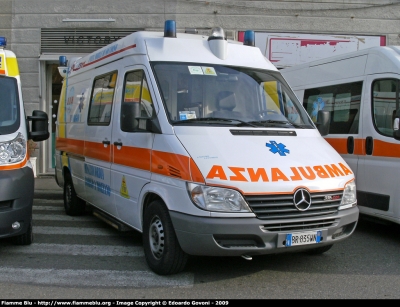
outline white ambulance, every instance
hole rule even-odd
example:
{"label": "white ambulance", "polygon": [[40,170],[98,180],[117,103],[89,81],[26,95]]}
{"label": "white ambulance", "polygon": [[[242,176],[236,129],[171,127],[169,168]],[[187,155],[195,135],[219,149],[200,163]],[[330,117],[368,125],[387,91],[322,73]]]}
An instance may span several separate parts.
{"label": "white ambulance", "polygon": [[26,117],[23,103],[20,78],[17,58],[13,52],[6,49],[6,37],[0,37],[0,238],[11,238],[17,244],[24,245],[31,244],[33,239],[32,222],[32,210],[34,191],[34,173],[29,159],[28,140],[41,141],[49,138],[47,114],[41,111],[33,111],[32,116]]}
{"label": "white ambulance", "polygon": [[325,110],[330,112],[330,121],[329,134],[324,137],[344,158],[356,176],[358,205],[361,213],[376,220],[390,221],[400,224],[400,191],[397,179],[400,173],[400,133],[397,120],[397,124],[394,131],[394,119],[400,115],[399,95],[400,87],[400,47],[389,46],[385,47],[375,47],[308,63],[280,70],[313,120],[317,120],[317,110]]}
{"label": "white ambulance", "polygon": [[[246,31],[245,44],[225,39],[223,28],[215,28],[209,36],[176,33],[175,21],[165,21],[164,33],[150,32],[136,32],[82,58],[69,60],[69,65],[59,65],[64,78],[57,121],[56,154],[56,180],[64,190],[65,213],[72,215],[83,213],[88,203],[95,214],[120,230],[133,229],[142,232],[145,255],[149,267],[158,274],[171,274],[183,271],[188,255],[223,256],[241,256],[248,260],[254,255],[299,251],[322,253],[354,232],[359,215],[355,192],[354,174],[345,162],[324,139],[276,68],[254,46],[254,31]],[[320,131],[327,129],[327,122],[320,122]]]}

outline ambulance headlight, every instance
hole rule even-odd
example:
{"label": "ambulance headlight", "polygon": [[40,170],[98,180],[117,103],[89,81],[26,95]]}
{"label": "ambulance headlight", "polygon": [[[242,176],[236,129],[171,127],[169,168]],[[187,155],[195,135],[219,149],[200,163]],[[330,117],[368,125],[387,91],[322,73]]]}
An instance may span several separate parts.
{"label": "ambulance headlight", "polygon": [[22,134],[20,133],[19,133],[16,138],[10,141],[4,142],[0,142],[0,165],[4,165],[9,164],[21,162],[25,157],[26,153],[26,141]]}
{"label": "ambulance headlight", "polygon": [[338,209],[341,210],[349,208],[354,207],[357,205],[356,192],[356,185],[354,180],[346,184],[343,194],[341,203]]}
{"label": "ambulance headlight", "polygon": [[212,211],[227,212],[236,212],[240,213],[247,212],[251,212],[250,208],[245,201],[240,193],[234,190],[230,189],[200,185],[191,183],[188,183],[188,188],[189,194],[191,198],[195,205],[204,210]]}

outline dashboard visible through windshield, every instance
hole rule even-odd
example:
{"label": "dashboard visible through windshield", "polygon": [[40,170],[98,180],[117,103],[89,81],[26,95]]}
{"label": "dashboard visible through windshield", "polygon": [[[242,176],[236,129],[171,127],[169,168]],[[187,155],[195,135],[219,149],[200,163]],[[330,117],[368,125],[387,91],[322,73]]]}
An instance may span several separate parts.
{"label": "dashboard visible through windshield", "polygon": [[193,63],[152,62],[152,66],[161,90],[163,99],[170,121],[174,125],[227,125],[257,127],[295,128],[314,128],[314,125],[284,80],[278,72],[258,70],[249,68]]}

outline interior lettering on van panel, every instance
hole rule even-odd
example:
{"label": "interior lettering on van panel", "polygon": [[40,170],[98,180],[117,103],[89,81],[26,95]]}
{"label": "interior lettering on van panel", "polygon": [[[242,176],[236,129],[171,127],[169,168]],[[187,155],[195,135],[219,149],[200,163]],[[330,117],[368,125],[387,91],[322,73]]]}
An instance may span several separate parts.
{"label": "interior lettering on van panel", "polygon": [[[264,182],[277,182],[281,180],[284,181],[294,181],[307,179],[309,180],[313,180],[317,178],[326,178],[346,176],[354,173],[342,163],[336,164],[299,167],[290,167],[292,173],[284,173],[280,168],[273,168],[267,169],[263,168],[253,169],[255,168],[233,167],[229,167],[225,168],[220,165],[213,165],[206,178],[209,179],[216,179],[233,181],[252,182],[257,182],[261,180]],[[227,174],[230,174],[229,178]]]}

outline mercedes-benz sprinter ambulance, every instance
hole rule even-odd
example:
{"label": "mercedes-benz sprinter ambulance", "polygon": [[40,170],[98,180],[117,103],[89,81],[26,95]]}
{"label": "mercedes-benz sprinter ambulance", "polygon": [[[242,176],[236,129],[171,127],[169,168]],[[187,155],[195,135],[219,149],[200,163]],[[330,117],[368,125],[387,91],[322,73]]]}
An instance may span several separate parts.
{"label": "mercedes-benz sprinter ambulance", "polygon": [[32,116],[25,116],[17,58],[13,52],[6,49],[6,37],[0,37],[0,239],[10,237],[17,244],[26,245],[31,243],[33,239],[32,224],[32,210],[34,191],[34,173],[30,162],[27,142],[30,139],[34,141],[41,141],[49,138],[47,114],[41,111],[33,111]]}
{"label": "mercedes-benz sprinter ambulance", "polygon": [[358,205],[361,213],[376,220],[390,221],[400,224],[400,191],[397,179],[400,173],[400,132],[398,123],[394,126],[395,119],[400,117],[400,47],[392,46],[375,47],[308,63],[281,70],[283,75],[292,87],[305,108],[313,119],[317,120],[317,110],[325,110],[330,112],[330,121],[329,134],[324,137],[344,158],[356,176]]}
{"label": "mercedes-benz sprinter ambulance", "polygon": [[[343,159],[324,139],[279,72],[254,45],[254,31],[246,31],[245,43],[227,40],[222,28],[215,28],[209,36],[176,33],[175,21],[166,21],[164,32],[136,32],[82,58],[69,60],[58,68],[64,77],[57,122],[56,155],[56,180],[64,190],[65,213],[72,215],[83,213],[89,204],[95,214],[121,230],[132,229],[142,232],[145,255],[149,267],[159,274],[171,274],[183,271],[188,255],[223,256],[241,256],[248,260],[255,255],[300,251],[322,253],[352,234],[358,221],[358,213],[353,172]],[[323,112],[318,125],[323,132],[328,123]]]}

